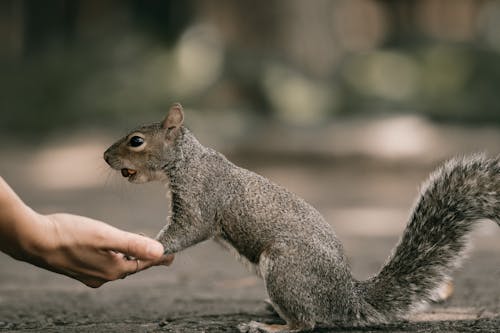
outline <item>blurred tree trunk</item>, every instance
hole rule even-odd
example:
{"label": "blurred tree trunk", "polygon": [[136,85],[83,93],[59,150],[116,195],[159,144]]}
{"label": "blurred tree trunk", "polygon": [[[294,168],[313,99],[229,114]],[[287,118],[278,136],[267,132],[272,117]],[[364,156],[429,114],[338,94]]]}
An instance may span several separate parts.
{"label": "blurred tree trunk", "polygon": [[12,59],[17,58],[22,54],[23,50],[24,27],[23,2],[14,0],[6,0],[4,1],[0,1],[0,43],[2,46],[0,49],[0,56]]}
{"label": "blurred tree trunk", "polygon": [[418,30],[416,27],[416,19],[415,21],[416,8],[418,0],[378,0],[376,1],[386,9],[388,28],[387,34],[384,45],[391,47],[409,44],[413,44],[418,37]]}
{"label": "blurred tree trunk", "polygon": [[40,51],[47,45],[58,43],[66,45],[70,44],[74,39],[76,23],[80,1],[78,0],[47,0],[43,1],[31,0],[24,0],[24,37],[23,50],[24,55],[29,56]]}

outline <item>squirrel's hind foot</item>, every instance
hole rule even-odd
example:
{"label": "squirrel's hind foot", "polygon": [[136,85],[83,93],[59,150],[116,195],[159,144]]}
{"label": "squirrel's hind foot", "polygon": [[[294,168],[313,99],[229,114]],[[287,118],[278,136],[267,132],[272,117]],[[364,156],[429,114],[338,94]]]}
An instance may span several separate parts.
{"label": "squirrel's hind foot", "polygon": [[254,321],[252,321],[248,323],[242,323],[238,325],[238,328],[241,333],[280,333],[289,332],[289,328],[288,325],[267,324]]}
{"label": "squirrel's hind foot", "polygon": [[293,328],[288,325],[272,324],[268,324],[252,321],[248,323],[242,323],[238,325],[238,328],[241,333],[291,333],[308,331],[309,329],[305,327],[293,327]]}

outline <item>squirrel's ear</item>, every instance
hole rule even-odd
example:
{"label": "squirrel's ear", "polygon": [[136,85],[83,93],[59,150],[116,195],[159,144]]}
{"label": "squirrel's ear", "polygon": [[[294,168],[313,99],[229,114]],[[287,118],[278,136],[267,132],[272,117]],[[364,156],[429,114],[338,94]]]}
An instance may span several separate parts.
{"label": "squirrel's ear", "polygon": [[184,115],[182,105],[179,103],[174,103],[170,108],[168,113],[166,117],[162,123],[162,128],[167,129],[167,133],[171,132],[171,131],[179,128],[183,125]]}

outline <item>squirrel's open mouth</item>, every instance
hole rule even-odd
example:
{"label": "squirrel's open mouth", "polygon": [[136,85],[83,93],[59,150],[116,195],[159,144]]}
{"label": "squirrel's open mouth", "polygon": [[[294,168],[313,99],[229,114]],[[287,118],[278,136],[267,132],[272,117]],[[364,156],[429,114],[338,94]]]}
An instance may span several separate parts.
{"label": "squirrel's open mouth", "polygon": [[129,177],[137,173],[137,171],[132,169],[124,168],[122,168],[121,171],[122,176],[125,177]]}

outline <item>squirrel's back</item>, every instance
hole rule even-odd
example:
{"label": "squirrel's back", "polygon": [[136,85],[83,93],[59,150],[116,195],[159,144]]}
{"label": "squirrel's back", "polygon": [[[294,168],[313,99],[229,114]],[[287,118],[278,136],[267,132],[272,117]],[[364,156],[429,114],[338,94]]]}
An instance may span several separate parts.
{"label": "squirrel's back", "polygon": [[318,256],[324,255],[319,251],[331,251],[330,255],[344,258],[342,246],[331,227],[317,210],[297,195],[289,191],[285,188],[251,171],[235,166],[224,158],[223,164],[229,163],[234,167],[230,168],[225,180],[220,180],[217,184],[226,195],[223,196],[225,202],[220,205],[218,220],[221,226],[223,237],[251,262],[257,264],[261,253],[266,247],[278,241],[292,241],[296,244],[302,242],[309,247],[316,247],[316,252]]}

